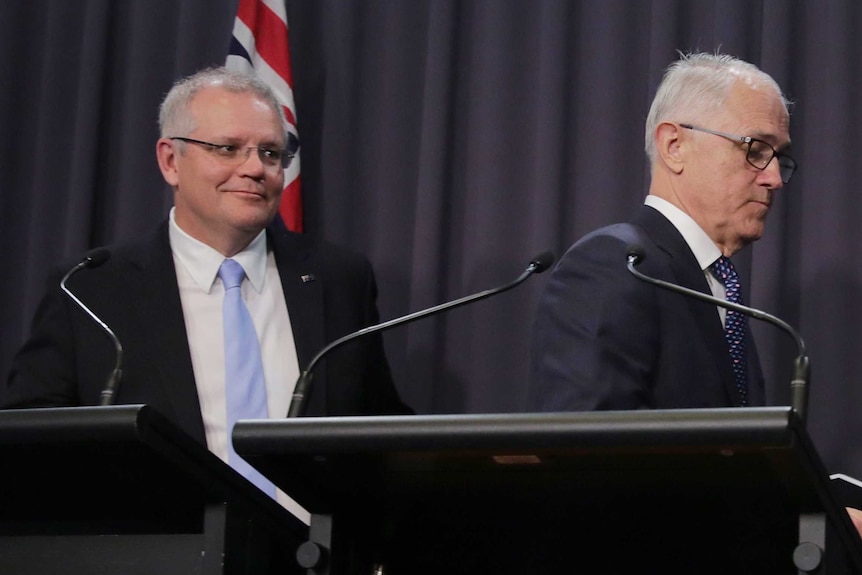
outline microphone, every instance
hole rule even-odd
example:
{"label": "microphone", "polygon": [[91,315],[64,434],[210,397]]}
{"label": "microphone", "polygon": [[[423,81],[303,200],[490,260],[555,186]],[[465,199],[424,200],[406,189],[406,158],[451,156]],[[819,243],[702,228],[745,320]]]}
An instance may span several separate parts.
{"label": "microphone", "polygon": [[65,274],[60,282],[61,289],[86,313],[97,323],[113,342],[116,352],[116,358],[115,365],[107,380],[106,384],[100,395],[100,406],[106,406],[112,405],[122,376],[122,369],[123,349],[121,343],[114,333],[103,321],[66,287],[67,280],[73,275],[85,267],[98,267],[105,263],[110,257],[110,252],[104,248],[97,248],[88,252],[82,260]]}
{"label": "microphone", "polygon": [[541,273],[548,269],[555,261],[555,257],[549,250],[533,258],[523,273],[515,280],[502,286],[487,290],[387,321],[364,328],[340,338],[327,345],[316,354],[305,369],[300,375],[297,381],[288,413],[288,417],[296,417],[301,414],[305,396],[311,383],[313,370],[317,363],[330,352],[353,340],[371,334],[376,333],[435,314],[439,313],[501,293],[517,286],[534,273]]}
{"label": "microphone", "polygon": [[775,316],[757,309],[731,302],[694,290],[672,283],[648,276],[638,271],[635,267],[646,258],[644,249],[638,245],[632,245],[627,248],[627,268],[633,275],[642,280],[662,288],[691,297],[768,322],[778,327],[787,333],[795,340],[798,351],[798,355],[794,362],[793,377],[791,383],[791,406],[797,414],[804,426],[807,416],[808,392],[808,383],[810,367],[804,341],[798,332],[788,324]]}

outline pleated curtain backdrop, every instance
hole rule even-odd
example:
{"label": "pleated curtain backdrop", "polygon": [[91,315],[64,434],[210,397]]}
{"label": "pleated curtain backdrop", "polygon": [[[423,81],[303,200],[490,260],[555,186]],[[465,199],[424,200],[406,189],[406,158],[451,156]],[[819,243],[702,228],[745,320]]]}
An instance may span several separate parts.
{"label": "pleated curtain backdrop", "polygon": [[[862,342],[857,334],[862,321],[862,261],[854,254],[860,233],[860,150],[862,83],[862,5],[854,0],[531,0],[287,0],[302,163],[306,232],[365,251],[377,268],[383,320],[514,280],[535,254],[550,248],[558,254],[591,229],[626,218],[647,193],[648,169],[643,151],[643,126],[649,103],[665,67],[682,51],[723,51],[753,62],[774,76],[794,102],[790,128],[800,172],[776,197],[765,238],[735,258],[747,285],[747,301],[796,325],[807,341],[813,369],[809,428],[830,470],[862,475]],[[0,3],[0,240],[6,248],[5,275],[0,283],[0,374],[6,374],[14,350],[23,342],[49,268],[100,245],[144,234],[166,215],[172,200],[155,164],[156,107],[174,79],[202,67],[224,63],[236,8],[235,0],[33,0]],[[537,276],[515,291],[386,333],[387,351],[402,395],[421,413],[514,412],[522,409],[532,316],[545,276]],[[795,344],[771,326],[754,325],[773,404],[786,404]]]}

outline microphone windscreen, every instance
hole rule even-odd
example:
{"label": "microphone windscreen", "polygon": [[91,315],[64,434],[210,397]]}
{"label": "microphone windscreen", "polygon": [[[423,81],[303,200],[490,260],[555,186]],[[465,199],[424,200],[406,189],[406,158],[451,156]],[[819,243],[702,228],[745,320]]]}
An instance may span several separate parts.
{"label": "microphone windscreen", "polygon": [[631,259],[635,263],[639,263],[645,260],[646,255],[643,247],[637,244],[632,244],[627,247],[627,259]]}
{"label": "microphone windscreen", "polygon": [[84,259],[89,267],[97,267],[102,265],[110,258],[110,254],[109,250],[103,247],[92,249],[87,253]]}
{"label": "microphone windscreen", "polygon": [[555,261],[555,257],[553,253],[549,251],[547,251],[537,256],[531,261],[531,265],[534,265],[535,267],[534,273],[541,273],[548,269]]}

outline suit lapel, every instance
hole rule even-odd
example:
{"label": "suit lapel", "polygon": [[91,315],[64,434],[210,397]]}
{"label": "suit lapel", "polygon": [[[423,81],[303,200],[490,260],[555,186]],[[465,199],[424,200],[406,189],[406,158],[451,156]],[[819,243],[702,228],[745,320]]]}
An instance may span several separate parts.
{"label": "suit lapel", "polygon": [[[311,255],[309,244],[302,236],[288,231],[276,223],[268,228],[268,244],[273,251],[286,302],[295,344],[300,371],[305,370],[312,359],[325,346],[323,291],[323,280]],[[325,413],[326,382],[324,366],[314,369],[314,381],[311,388],[311,394],[307,399],[307,413]]]}
{"label": "suit lapel", "polygon": [[[642,226],[661,249],[667,253],[670,259],[673,277],[671,281],[685,287],[711,295],[709,286],[697,260],[682,236],[669,220],[655,209],[645,206],[639,212],[635,222]],[[710,351],[714,359],[717,371],[728,395],[736,405],[740,405],[741,401],[731,366],[731,360],[720,318],[714,306],[688,296],[687,302],[706,346]]]}
{"label": "suit lapel", "polygon": [[161,386],[176,415],[176,421],[194,423],[186,429],[194,437],[206,445],[204,428],[192,364],[172,253],[169,240],[166,221],[149,243],[131,257],[128,275],[125,279],[126,289],[131,294],[138,325],[141,329],[140,337],[146,339],[146,349],[152,350],[152,359],[158,363],[159,381],[151,384]]}

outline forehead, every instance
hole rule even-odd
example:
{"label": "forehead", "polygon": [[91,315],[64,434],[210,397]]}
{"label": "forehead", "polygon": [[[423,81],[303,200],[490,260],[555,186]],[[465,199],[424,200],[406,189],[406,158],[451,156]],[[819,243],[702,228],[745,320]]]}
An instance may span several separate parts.
{"label": "forehead", "polygon": [[742,134],[760,138],[782,146],[790,142],[789,127],[789,115],[780,95],[770,86],[754,86],[742,81],[737,81],[731,89],[725,102],[724,111],[725,120],[729,122],[728,129]]}
{"label": "forehead", "polygon": [[190,109],[195,121],[196,129],[209,132],[225,132],[229,135],[239,137],[244,135],[249,136],[265,137],[271,139],[282,140],[280,118],[266,100],[251,92],[234,92],[218,87],[203,88],[196,94],[190,104]]}

